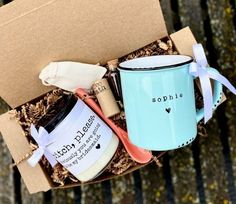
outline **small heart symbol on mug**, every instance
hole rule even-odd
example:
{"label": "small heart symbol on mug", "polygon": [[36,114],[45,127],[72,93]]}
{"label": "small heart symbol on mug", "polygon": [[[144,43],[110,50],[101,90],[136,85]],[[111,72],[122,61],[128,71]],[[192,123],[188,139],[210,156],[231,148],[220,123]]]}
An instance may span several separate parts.
{"label": "small heart symbol on mug", "polygon": [[95,148],[98,149],[100,149],[100,144],[97,144]]}
{"label": "small heart symbol on mug", "polygon": [[171,109],[172,108],[166,108],[166,110],[165,108],[166,112],[170,113]]}

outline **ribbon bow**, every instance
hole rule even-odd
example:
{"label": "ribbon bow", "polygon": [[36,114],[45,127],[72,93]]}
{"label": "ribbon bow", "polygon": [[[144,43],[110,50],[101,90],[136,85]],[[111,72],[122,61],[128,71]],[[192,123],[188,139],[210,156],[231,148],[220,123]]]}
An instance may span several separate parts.
{"label": "ribbon bow", "polygon": [[50,136],[48,132],[42,127],[39,128],[39,131],[37,131],[36,127],[32,124],[31,123],[30,132],[31,130],[31,135],[37,143],[39,148],[34,151],[32,156],[28,159],[28,163],[33,167],[37,164],[43,155],[45,156],[51,165],[53,168],[57,162],[55,158],[53,156],[47,149],[46,147],[50,144],[50,139],[49,141]]}
{"label": "ribbon bow", "polygon": [[204,106],[204,120],[205,124],[212,116],[213,110],[213,101],[212,90],[211,86],[210,79],[213,79],[219,82],[228,88],[232,93],[236,94],[236,90],[226,78],[219,73],[207,68],[208,67],[208,63],[206,57],[203,47],[201,44],[196,44],[194,45],[193,46],[193,51],[196,62],[192,62],[190,65],[189,73],[195,77],[199,77],[202,90]]}

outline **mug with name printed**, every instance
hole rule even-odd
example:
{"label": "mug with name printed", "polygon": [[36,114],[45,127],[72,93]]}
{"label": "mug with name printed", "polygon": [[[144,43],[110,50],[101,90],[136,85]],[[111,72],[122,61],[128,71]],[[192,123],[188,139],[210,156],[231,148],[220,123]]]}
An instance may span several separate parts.
{"label": "mug with name printed", "polygon": [[[197,132],[197,124],[204,116],[204,108],[197,111],[195,105],[194,84],[193,82],[194,78],[189,72],[190,63],[194,60],[191,57],[182,55],[166,55],[164,56],[156,56],[137,58],[119,64],[119,68],[121,80],[122,91],[125,110],[129,137],[132,143],[140,147],[150,150],[162,151],[174,149],[182,147],[190,143],[195,139]],[[222,92],[222,84],[215,80],[214,87],[214,95],[213,99],[215,108],[220,100]],[[218,72],[212,68],[207,68],[213,71]]]}

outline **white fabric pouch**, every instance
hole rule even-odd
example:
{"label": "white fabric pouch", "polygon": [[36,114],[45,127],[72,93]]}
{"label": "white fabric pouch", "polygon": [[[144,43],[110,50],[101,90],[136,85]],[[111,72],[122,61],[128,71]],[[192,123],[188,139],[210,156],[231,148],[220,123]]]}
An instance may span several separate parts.
{"label": "white fabric pouch", "polygon": [[77,88],[90,89],[93,83],[97,80],[101,79],[105,74],[107,70],[106,68],[101,66],[95,65],[76,62],[66,61],[62,62],[52,62],[43,69],[40,74],[39,77],[44,85],[49,86],[53,85],[68,91],[75,92]]}

